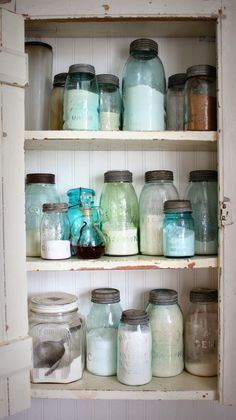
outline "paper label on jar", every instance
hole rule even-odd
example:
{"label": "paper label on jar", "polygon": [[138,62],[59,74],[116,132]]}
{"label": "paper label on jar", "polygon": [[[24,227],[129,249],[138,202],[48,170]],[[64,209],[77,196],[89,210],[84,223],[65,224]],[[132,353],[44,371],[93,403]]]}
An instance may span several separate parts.
{"label": "paper label on jar", "polygon": [[70,130],[99,130],[99,117],[98,113],[99,107],[99,95],[95,93],[84,90],[70,89],[72,90],[65,90],[64,99],[64,124],[63,128]]}
{"label": "paper label on jar", "polygon": [[71,254],[70,247],[70,241],[66,240],[46,240],[41,242],[41,257],[45,259],[63,259],[70,258]]}
{"label": "paper label on jar", "polygon": [[115,230],[109,229],[105,225],[103,228],[103,232],[105,236],[106,242],[105,250],[106,254],[111,255],[117,256],[124,255],[134,255],[138,253],[138,245],[137,230],[136,228],[132,228],[121,230]]}

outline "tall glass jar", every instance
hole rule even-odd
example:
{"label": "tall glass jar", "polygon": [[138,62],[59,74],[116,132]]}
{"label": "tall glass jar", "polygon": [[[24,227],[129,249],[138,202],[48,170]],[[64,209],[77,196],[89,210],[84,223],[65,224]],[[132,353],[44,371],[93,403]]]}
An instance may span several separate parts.
{"label": "tall glass jar", "polygon": [[158,55],[158,45],[153,39],[137,39],[130,43],[130,55],[124,68],[122,85],[123,105],[123,130],[165,130],[165,101],[166,87],[164,67]]}
{"label": "tall glass jar", "polygon": [[166,200],[178,199],[179,197],[177,190],[173,183],[173,172],[165,170],[153,170],[145,173],[145,184],[142,189],[140,196],[139,203],[140,225],[140,253],[148,255],[163,255],[163,205]]}
{"label": "tall glass jar", "polygon": [[198,131],[205,130],[217,130],[216,97],[216,69],[214,66],[206,65],[196,65],[188,68],[187,71],[187,80],[185,84],[184,97],[184,126],[185,130],[194,130]]}
{"label": "tall glass jar", "polygon": [[33,340],[33,367],[31,370],[31,381],[37,383],[68,383],[78,380],[82,377],[84,366],[84,323],[83,318],[78,311],[78,304],[77,297],[70,294],[58,292],[52,292],[34,296],[30,298],[29,329],[29,333]]}
{"label": "tall glass jar", "polygon": [[118,330],[118,349],[117,353],[118,357],[117,366],[117,379],[122,383],[128,385],[142,385],[150,382],[152,375],[152,342],[151,329],[148,315],[146,311],[129,309],[130,310],[123,311]]}
{"label": "tall glass jar", "polygon": [[70,258],[71,254],[70,249],[70,229],[69,220],[67,214],[68,207],[67,203],[45,203],[43,206],[43,216],[41,226],[41,257],[44,259],[65,259]]}
{"label": "tall glass jar", "polygon": [[90,207],[81,207],[82,217],[82,223],[78,240],[77,247],[77,256],[84,259],[95,259],[100,257],[104,255],[105,251],[105,240],[103,235],[99,228],[95,224],[93,220],[93,216],[92,211],[94,210]]}
{"label": "tall glass jar", "polygon": [[175,376],[181,373],[184,367],[183,354],[183,316],[180,308],[178,304],[178,296],[176,290],[166,289],[155,289],[150,291],[149,298],[149,302],[147,310],[150,320],[152,335],[152,372],[153,376],[162,377],[168,377]]}
{"label": "tall glass jar", "polygon": [[177,73],[169,77],[168,82],[168,89],[166,97],[166,104],[167,126],[167,130],[184,130],[184,87],[186,79],[186,73]]}
{"label": "tall glass jar", "polygon": [[205,170],[190,171],[189,181],[190,182],[185,194],[186,198],[190,200],[192,206],[194,223],[195,237],[195,253],[201,255],[217,254],[218,248],[218,205],[217,207],[218,199],[217,176],[217,171]]}
{"label": "tall glass jar", "polygon": [[86,64],[75,64],[70,66],[65,86],[64,99],[64,112],[63,117],[64,121],[63,130],[99,130],[99,94],[97,80],[95,74],[95,69],[92,65]]}
{"label": "tall glass jar", "polygon": [[51,100],[50,121],[50,129],[53,130],[62,130],[63,126],[63,106],[64,90],[67,73],[59,73],[54,76],[53,88],[51,92]]}
{"label": "tall glass jar", "polygon": [[33,173],[31,174],[27,174],[26,178],[25,199],[26,228],[26,255],[30,257],[41,257],[40,236],[40,232],[42,216],[42,205],[47,202],[59,202],[59,196],[56,190],[55,183],[55,174],[39,173]]}
{"label": "tall glass jar", "polygon": [[188,257],[193,256],[195,252],[194,243],[194,223],[193,219],[192,214],[191,204],[189,200],[169,200],[164,203],[164,212],[165,214],[163,228],[163,250],[164,256],[171,257]]}
{"label": "tall glass jar", "polygon": [[130,255],[134,255],[138,253],[138,224],[139,220],[138,209],[138,200],[132,184],[132,173],[126,170],[122,171],[116,170],[105,172],[104,177],[104,184],[100,200],[100,205],[102,216],[101,228],[106,240],[106,244],[105,253],[108,255],[121,256]]}
{"label": "tall glass jar", "polygon": [[199,376],[217,376],[217,359],[218,337],[218,295],[217,290],[213,289],[198,288],[190,291],[190,301],[191,303],[185,321],[185,369],[190,373]]}
{"label": "tall glass jar", "polygon": [[115,375],[117,370],[117,336],[118,326],[122,311],[120,304],[120,294],[119,290],[111,288],[99,288],[93,290],[91,297],[92,305],[86,323],[87,332],[86,336],[87,346],[87,368],[92,374],[103,376],[108,376]]}
{"label": "tall glass jar", "polygon": [[119,88],[119,79],[117,76],[110,74],[98,74],[97,78],[99,89],[100,113],[99,112],[100,126],[100,130],[120,130],[121,119],[122,103],[121,96]]}

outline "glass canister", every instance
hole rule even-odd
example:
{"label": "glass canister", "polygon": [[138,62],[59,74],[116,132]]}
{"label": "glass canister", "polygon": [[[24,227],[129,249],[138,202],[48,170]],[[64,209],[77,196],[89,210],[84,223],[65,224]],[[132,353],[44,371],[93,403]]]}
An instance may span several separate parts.
{"label": "glass canister", "polygon": [[173,172],[166,170],[153,170],[145,173],[145,184],[142,189],[140,196],[139,203],[140,225],[140,253],[148,255],[163,255],[163,205],[166,200],[174,199],[178,199],[179,197],[177,190],[173,183]]}
{"label": "glass canister", "polygon": [[98,74],[97,78],[99,89],[100,113],[99,112],[100,126],[100,130],[119,130],[121,122],[122,102],[119,87],[119,79],[117,76],[110,74]]}
{"label": "glass canister", "polygon": [[103,235],[99,228],[95,224],[93,220],[92,208],[88,207],[81,208],[82,216],[82,225],[81,225],[79,237],[77,245],[77,256],[84,259],[95,259],[100,257],[104,255],[105,251],[105,240]]}
{"label": "glass canister", "polygon": [[105,237],[106,244],[105,251],[107,255],[121,256],[130,255],[134,255],[138,253],[138,225],[139,221],[138,208],[138,200],[132,184],[132,173],[126,170],[122,171],[116,170],[112,170],[104,173],[104,184],[100,200],[100,205],[102,216],[101,229]]}
{"label": "glass canister", "polygon": [[188,257],[193,256],[195,252],[194,245],[195,236],[194,233],[194,223],[193,219],[192,214],[191,204],[189,200],[169,200],[164,203],[164,210],[163,239],[163,250],[164,256],[171,257]]}
{"label": "glass canister", "polygon": [[65,86],[64,97],[64,112],[63,117],[64,121],[63,130],[99,130],[99,93],[97,81],[95,74],[95,70],[94,66],[87,64],[75,64],[70,66]]}
{"label": "glass canister", "polygon": [[69,220],[67,214],[68,207],[67,203],[44,203],[43,206],[43,216],[41,226],[41,257],[44,259],[53,259],[53,260],[70,258],[71,254],[70,249],[70,229]]}
{"label": "glass canister", "polygon": [[53,89],[52,87],[51,96],[51,101],[50,122],[50,129],[53,130],[62,130],[63,126],[63,106],[64,90],[67,73],[59,73],[54,76]]}
{"label": "glass canister", "polygon": [[130,310],[123,311],[118,330],[117,375],[117,379],[122,383],[128,385],[141,385],[150,382],[152,378],[152,342],[151,329],[147,312],[142,310],[128,309]]}
{"label": "glass canister", "polygon": [[87,332],[86,336],[87,346],[87,368],[92,374],[103,376],[108,376],[115,375],[117,370],[117,335],[118,327],[122,311],[120,304],[120,294],[119,290],[112,288],[99,288],[93,290],[91,296],[92,305],[86,323]]}
{"label": "glass canister", "polygon": [[196,65],[188,68],[187,71],[187,80],[185,84],[184,97],[184,126],[185,130],[217,130],[216,95],[216,69],[214,66],[206,65]]}
{"label": "glass canister", "polygon": [[158,55],[158,45],[154,40],[141,38],[133,41],[130,45],[130,55],[125,65],[123,73],[122,89],[123,103],[123,130],[165,130],[165,101],[166,87],[164,67]]}
{"label": "glass canister", "polygon": [[55,175],[46,173],[33,173],[31,174],[27,174],[26,178],[25,199],[26,228],[26,255],[30,257],[41,257],[40,233],[42,216],[42,205],[47,202],[59,202],[59,196],[56,190],[55,183]]}
{"label": "glass canister", "polygon": [[186,78],[186,73],[178,73],[170,76],[168,80],[168,89],[166,97],[166,108],[167,126],[167,130],[176,130],[176,131],[184,129],[184,89]]}
{"label": "glass canister", "polygon": [[217,254],[218,248],[218,210],[217,171],[209,170],[197,170],[190,172],[189,177],[190,182],[185,194],[186,198],[190,200],[192,206],[194,223],[195,237],[195,253],[201,255],[206,255]]}
{"label": "glass canister", "polygon": [[183,352],[183,316],[180,308],[178,304],[178,295],[175,290],[167,289],[155,289],[150,291],[149,298],[149,302],[147,310],[150,320],[152,335],[152,372],[153,376],[162,377],[168,377],[175,376],[181,373],[184,367]]}
{"label": "glass canister", "polygon": [[78,311],[78,304],[77,297],[68,293],[54,292],[31,296],[29,308],[29,334],[33,340],[33,367],[31,370],[31,380],[35,383],[68,383],[78,380],[82,377],[84,366],[84,323],[83,318]]}
{"label": "glass canister", "polygon": [[52,83],[52,60],[53,56],[52,47],[48,44],[36,41],[25,42],[25,51],[28,55],[29,86],[25,90],[25,126],[26,130],[48,130],[50,126],[50,95]]}
{"label": "glass canister", "polygon": [[190,373],[199,376],[217,376],[217,359],[218,337],[218,294],[216,289],[197,288],[190,291],[190,306],[186,317],[185,326],[185,369]]}

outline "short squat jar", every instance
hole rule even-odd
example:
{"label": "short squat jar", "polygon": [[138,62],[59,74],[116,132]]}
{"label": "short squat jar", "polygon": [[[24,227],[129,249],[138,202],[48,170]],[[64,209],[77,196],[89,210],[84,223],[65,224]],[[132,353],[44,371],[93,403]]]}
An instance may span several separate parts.
{"label": "short squat jar", "polygon": [[70,258],[71,254],[70,249],[70,229],[69,220],[67,214],[68,207],[67,203],[45,203],[43,206],[43,216],[41,226],[41,257],[44,259],[65,259]]}
{"label": "short squat jar", "polygon": [[78,304],[77,297],[70,294],[58,292],[52,292],[34,296],[30,299],[29,316],[29,333],[33,340],[33,366],[31,370],[31,381],[37,383],[69,383],[81,379],[84,367],[84,323],[83,318],[78,311]]}
{"label": "short squat jar", "polygon": [[99,114],[100,130],[111,130],[115,131],[120,129],[121,121],[122,103],[121,96],[119,88],[119,79],[117,76],[110,74],[98,74],[97,77],[99,92],[100,113]]}
{"label": "short squat jar", "polygon": [[140,229],[140,253],[147,255],[163,255],[163,205],[166,200],[178,199],[179,197],[177,190],[173,182],[173,172],[166,170],[153,170],[145,173],[145,183],[142,189],[139,201]]}
{"label": "short squat jar", "polygon": [[165,213],[163,228],[163,250],[164,256],[171,257],[189,257],[194,255],[194,221],[193,221],[191,204],[189,200],[169,200],[164,203],[164,215]]}
{"label": "short squat jar", "polygon": [[151,329],[148,315],[146,311],[129,309],[123,312],[122,315],[118,330],[118,352],[117,375],[118,380],[122,383],[128,385],[142,385],[150,382],[152,375],[152,344]]}
{"label": "short squat jar", "polygon": [[178,296],[176,290],[166,289],[155,289],[150,291],[149,298],[149,303],[147,309],[149,315],[152,333],[152,372],[153,376],[162,377],[168,377],[175,376],[181,373],[184,367],[183,354],[183,318],[181,310],[178,304]]}
{"label": "short squat jar", "polygon": [[218,295],[217,290],[213,289],[198,288],[190,291],[190,304],[185,323],[185,369],[190,373],[199,376],[217,376],[217,359],[218,337]]}
{"label": "short squat jar", "polygon": [[67,73],[59,73],[54,76],[53,86],[51,94],[51,102],[50,123],[50,129],[53,130],[62,130],[63,126],[63,106],[64,90]]}
{"label": "short squat jar", "polygon": [[178,73],[170,76],[168,80],[168,89],[166,97],[166,103],[167,125],[167,130],[174,130],[176,131],[184,129],[184,87],[186,79],[186,73]]}
{"label": "short squat jar", "polygon": [[103,376],[108,376],[115,375],[117,371],[117,335],[118,327],[122,311],[120,304],[120,294],[119,290],[111,288],[99,288],[93,290],[91,296],[92,305],[88,315],[86,324],[87,330],[86,338],[87,344],[87,370],[93,374]]}

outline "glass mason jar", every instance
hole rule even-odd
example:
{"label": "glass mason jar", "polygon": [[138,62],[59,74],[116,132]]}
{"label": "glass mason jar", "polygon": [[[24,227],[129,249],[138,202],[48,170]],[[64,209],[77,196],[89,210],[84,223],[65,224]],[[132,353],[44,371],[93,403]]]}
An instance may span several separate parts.
{"label": "glass mason jar", "polygon": [[199,376],[217,376],[217,370],[218,326],[218,294],[216,289],[210,289],[198,288],[190,291],[190,301],[191,303],[185,321],[185,369],[190,373]]}
{"label": "glass mason jar", "polygon": [[78,304],[77,297],[70,294],[58,292],[52,292],[34,296],[30,298],[29,317],[29,334],[33,340],[33,367],[31,370],[31,380],[35,383],[68,383],[78,380],[82,377],[84,366],[84,322],[83,318],[78,311]]}
{"label": "glass mason jar", "polygon": [[100,126],[100,130],[120,130],[121,119],[122,105],[121,96],[119,88],[119,79],[117,76],[110,74],[100,74],[96,76],[99,88],[100,114],[99,112]]}
{"label": "glass mason jar", "polygon": [[45,203],[43,206],[43,216],[41,226],[41,257],[44,259],[63,259],[70,258],[71,254],[70,249],[70,229],[69,220],[67,214],[68,207],[67,203]]}
{"label": "glass mason jar", "polygon": [[206,255],[217,254],[218,248],[218,210],[217,171],[205,170],[198,170],[194,171],[191,170],[189,180],[190,182],[185,194],[186,198],[190,200],[192,206],[194,223],[195,237],[195,253],[201,255]]}
{"label": "glass mason jar", "polygon": [[178,296],[176,290],[166,289],[155,289],[150,291],[149,298],[149,303],[147,307],[147,312],[149,316],[152,333],[152,372],[153,376],[162,377],[168,377],[175,376],[181,373],[184,367],[183,354],[183,316],[180,308],[178,304]]}
{"label": "glass mason jar", "polygon": [[186,79],[186,73],[177,73],[169,77],[168,82],[168,89],[166,97],[166,108],[167,126],[167,130],[176,130],[176,131],[184,129],[184,87]]}
{"label": "glass mason jar", "polygon": [[165,170],[153,170],[145,173],[145,184],[142,189],[140,196],[139,203],[140,225],[140,253],[148,255],[163,255],[163,205],[166,200],[176,199],[180,198],[176,189],[173,183],[173,172]]}
{"label": "glass mason jar", "polygon": [[158,45],[153,39],[137,39],[130,43],[130,55],[124,67],[122,85],[123,107],[123,130],[165,130],[165,101],[166,87],[164,67],[158,55]]}
{"label": "glass mason jar", "polygon": [[189,200],[169,200],[164,203],[164,215],[165,213],[163,228],[163,250],[164,256],[171,257],[189,257],[194,255],[194,223],[193,219],[192,214],[191,204]]}
{"label": "glass mason jar", "polygon": [[152,378],[152,342],[151,329],[148,315],[146,311],[129,309],[130,310],[123,311],[118,330],[117,373],[117,379],[122,383],[128,385],[141,385],[150,382]]}
{"label": "glass mason jar", "polygon": [[88,207],[81,208],[82,216],[82,225],[81,225],[79,237],[77,245],[77,256],[84,259],[95,259],[100,257],[104,255],[105,251],[105,240],[103,235],[99,228],[95,224],[93,220],[92,208]]}
{"label": "glass mason jar", "polygon": [[75,64],[70,66],[65,86],[64,97],[64,112],[63,117],[64,121],[63,130],[99,130],[99,95],[98,86],[95,74],[95,70],[93,66],[88,64]]}
{"label": "glass mason jar", "polygon": [[47,202],[59,202],[59,196],[56,190],[55,183],[55,174],[39,173],[34,173],[30,174],[27,174],[26,178],[25,199],[26,231],[26,255],[30,257],[41,257],[40,231],[42,216],[42,205]]}
{"label": "glass mason jar", "polygon": [[184,95],[184,126],[185,130],[206,130],[213,131],[217,129],[216,96],[216,69],[214,66],[206,65],[197,65],[187,68],[187,80],[185,84]]}
{"label": "glass mason jar", "polygon": [[139,221],[138,208],[138,200],[132,184],[132,173],[126,170],[122,171],[116,170],[105,172],[104,177],[104,183],[100,200],[100,205],[102,216],[101,229],[105,237],[106,244],[105,251],[107,255],[121,256],[130,255],[134,255],[138,253],[138,225]]}
{"label": "glass mason jar", "polygon": [[62,130],[63,128],[63,106],[64,90],[67,73],[59,73],[54,76],[53,89],[52,87],[51,96],[51,101],[50,122],[50,129],[53,130]]}
{"label": "glass mason jar", "polygon": [[118,326],[122,311],[120,304],[120,294],[119,290],[112,288],[99,288],[93,290],[91,296],[92,305],[88,315],[86,325],[87,331],[86,335],[87,347],[87,370],[96,375],[105,376],[115,375],[117,370],[117,336]]}

